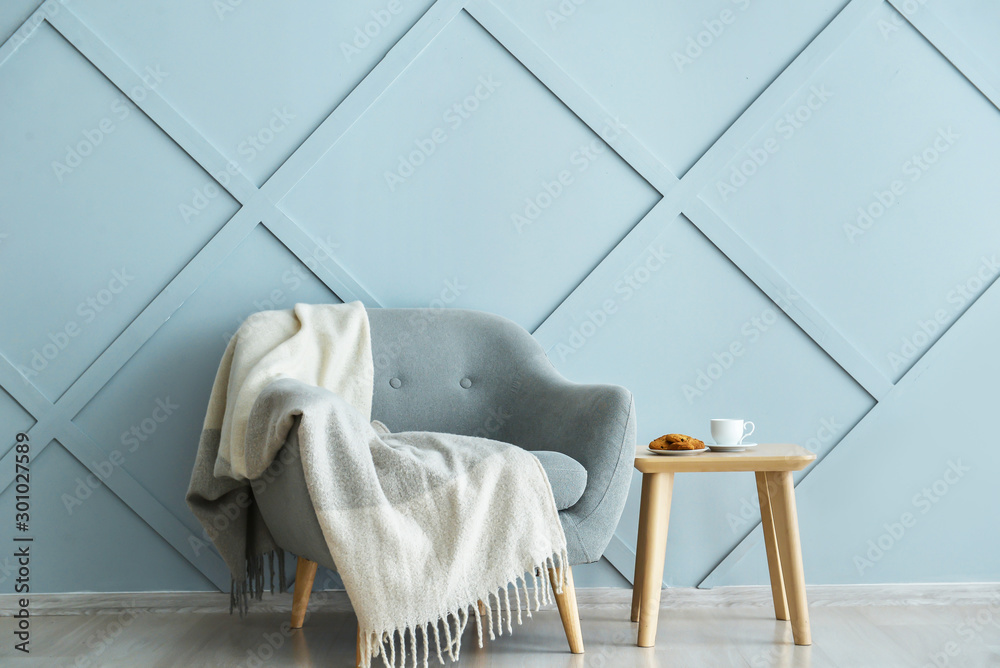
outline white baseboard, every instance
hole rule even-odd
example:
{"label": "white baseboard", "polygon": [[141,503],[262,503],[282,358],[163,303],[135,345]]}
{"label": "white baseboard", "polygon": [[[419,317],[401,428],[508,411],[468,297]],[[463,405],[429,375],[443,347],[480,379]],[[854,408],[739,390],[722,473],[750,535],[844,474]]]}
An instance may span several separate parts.
{"label": "white baseboard", "polygon": [[[936,584],[815,585],[806,587],[810,607],[905,606],[930,605],[996,605],[1000,600],[1000,583],[942,583]],[[128,610],[158,613],[229,613],[229,594],[220,592],[171,592],[34,594],[29,596],[31,615],[118,614]],[[773,603],[767,586],[745,586],[708,589],[672,588],[663,591],[660,608],[725,607],[748,607],[769,606]],[[582,607],[631,607],[631,588],[582,588],[577,590],[578,604]],[[352,608],[345,591],[325,591],[312,594],[309,607],[311,612],[350,612]],[[250,602],[251,613],[288,613],[291,609],[291,593],[270,595],[265,593],[262,601]],[[0,597],[0,616],[10,616],[17,608],[20,595],[3,593]]]}

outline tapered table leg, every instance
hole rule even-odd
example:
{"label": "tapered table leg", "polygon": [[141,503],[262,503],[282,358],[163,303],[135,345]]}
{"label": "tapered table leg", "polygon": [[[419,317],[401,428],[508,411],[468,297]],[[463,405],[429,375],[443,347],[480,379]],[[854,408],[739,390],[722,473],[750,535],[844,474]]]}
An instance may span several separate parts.
{"label": "tapered table leg", "polygon": [[647,541],[647,532],[645,528],[647,524],[647,509],[649,502],[649,479],[652,474],[643,474],[642,479],[636,550],[636,558],[634,570],[632,603],[631,608],[631,622],[638,622],[640,618],[640,609],[641,593],[643,585],[643,571],[645,567],[645,556]]}
{"label": "tapered table leg", "polygon": [[640,532],[646,532],[642,561],[642,582],[639,605],[639,624],[637,645],[641,647],[652,647],[655,641],[663,574],[674,472],[657,472],[648,474],[648,492],[645,505],[645,523],[640,526]]}
{"label": "tapered table leg", "polygon": [[788,471],[766,473],[772,508],[772,513],[775,527],[780,565],[785,586],[789,615],[791,620],[794,643],[798,645],[811,645],[811,637],[799,532],[792,473]]}
{"label": "tapered table leg", "polygon": [[770,498],[766,474],[762,472],[756,472],[755,477],[762,521],[762,527],[766,553],[775,614],[776,619],[785,621],[789,620],[788,610],[780,560],[778,552],[777,539],[772,514]]}

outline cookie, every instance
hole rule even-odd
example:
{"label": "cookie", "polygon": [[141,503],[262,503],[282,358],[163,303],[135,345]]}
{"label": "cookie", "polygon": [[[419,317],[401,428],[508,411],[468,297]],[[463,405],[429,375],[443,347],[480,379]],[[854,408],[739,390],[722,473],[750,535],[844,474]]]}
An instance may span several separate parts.
{"label": "cookie", "polygon": [[698,439],[682,434],[667,434],[650,442],[649,448],[655,450],[698,450],[705,447],[704,442]]}

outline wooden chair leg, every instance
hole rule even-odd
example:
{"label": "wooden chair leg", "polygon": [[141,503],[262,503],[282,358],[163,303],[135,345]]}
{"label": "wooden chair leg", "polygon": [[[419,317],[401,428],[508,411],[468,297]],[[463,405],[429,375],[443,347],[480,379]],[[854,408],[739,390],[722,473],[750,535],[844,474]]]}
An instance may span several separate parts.
{"label": "wooden chair leg", "polygon": [[488,630],[487,612],[485,603],[481,600],[478,600],[477,605],[480,617],[480,624],[484,627],[480,630],[484,643],[489,640]]}
{"label": "wooden chair leg", "polygon": [[[567,638],[571,653],[576,654],[584,654],[584,647],[572,570],[567,564],[566,569],[566,580],[564,584],[562,593],[554,593],[557,605]],[[550,568],[549,575],[554,591],[556,587],[556,572]]]}
{"label": "wooden chair leg", "polygon": [[755,476],[762,522],[762,528],[769,573],[775,615],[776,619],[785,621],[789,620],[786,596],[779,555],[768,486],[766,474],[762,472],[756,472]]}
{"label": "wooden chair leg", "polygon": [[766,473],[770,489],[774,493],[771,497],[773,516],[781,565],[794,641],[795,645],[811,645],[811,637],[799,532],[792,474],[787,471]]}
{"label": "wooden chair leg", "polygon": [[298,557],[291,618],[291,628],[296,629],[302,627],[317,570],[318,564],[302,557]]}
{"label": "wooden chair leg", "polygon": [[362,653],[362,642],[361,629],[359,624],[356,640],[356,668],[369,668],[370,664],[370,657],[365,657],[363,660]]}

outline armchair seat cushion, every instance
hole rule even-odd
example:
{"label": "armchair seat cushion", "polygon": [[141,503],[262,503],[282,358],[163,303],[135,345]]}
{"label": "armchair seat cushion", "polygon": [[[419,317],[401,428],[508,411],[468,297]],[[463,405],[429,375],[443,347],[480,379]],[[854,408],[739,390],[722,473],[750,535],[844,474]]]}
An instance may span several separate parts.
{"label": "armchair seat cushion", "polygon": [[548,451],[534,451],[533,453],[538,459],[548,478],[558,510],[565,510],[573,506],[583,496],[587,482],[587,472],[583,465],[574,459],[560,452]]}

